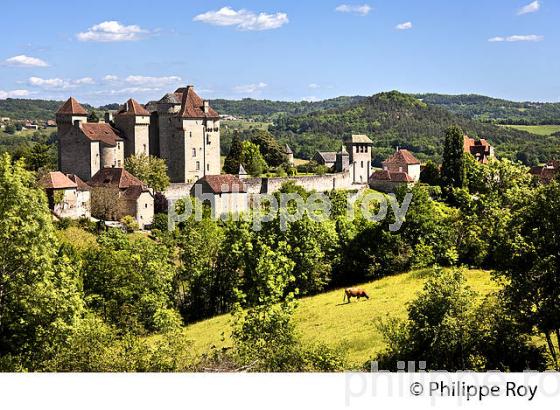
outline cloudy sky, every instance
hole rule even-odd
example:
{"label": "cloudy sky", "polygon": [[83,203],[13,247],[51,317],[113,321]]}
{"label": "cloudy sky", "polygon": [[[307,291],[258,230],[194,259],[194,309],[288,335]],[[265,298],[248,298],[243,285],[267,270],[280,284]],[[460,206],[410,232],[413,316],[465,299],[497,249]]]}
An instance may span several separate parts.
{"label": "cloudy sky", "polygon": [[560,101],[560,0],[406,0],[336,1],[188,0],[160,2],[137,0],[133,3],[113,0],[49,2],[38,0],[3,3],[0,51],[0,97],[64,99],[73,94],[81,101],[96,104],[125,101],[129,96],[145,102],[185,84],[193,84],[204,98],[261,98],[291,100],[316,100],[342,95],[367,95],[386,90],[396,89],[406,92],[476,93],[516,100]]}

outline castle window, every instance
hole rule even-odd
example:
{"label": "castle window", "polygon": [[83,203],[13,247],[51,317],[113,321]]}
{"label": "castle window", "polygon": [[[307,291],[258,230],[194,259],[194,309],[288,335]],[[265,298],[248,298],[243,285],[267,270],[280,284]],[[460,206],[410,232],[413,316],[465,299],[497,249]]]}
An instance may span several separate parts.
{"label": "castle window", "polygon": [[192,150],[192,156],[195,157],[196,157],[196,150],[194,147]]}
{"label": "castle window", "polygon": [[207,171],[210,171],[210,165],[208,164],[206,164],[206,167]]}
{"label": "castle window", "polygon": [[145,155],[147,152],[147,148],[146,144],[143,144],[143,151]]}
{"label": "castle window", "polygon": [[198,160],[196,163],[196,170],[199,171],[200,169],[200,163]]}
{"label": "castle window", "polygon": [[192,137],[192,131],[189,132],[189,137]]}
{"label": "castle window", "polygon": [[364,162],[362,160],[361,162],[361,168],[365,167],[364,166]]}
{"label": "castle window", "polygon": [[207,133],[206,140],[207,145],[211,144],[210,143],[210,134]]}

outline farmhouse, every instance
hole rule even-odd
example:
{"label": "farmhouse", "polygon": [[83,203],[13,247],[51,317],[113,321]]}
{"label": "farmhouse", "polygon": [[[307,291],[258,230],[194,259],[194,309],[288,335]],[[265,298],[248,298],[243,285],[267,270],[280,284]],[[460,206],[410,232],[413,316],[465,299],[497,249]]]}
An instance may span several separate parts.
{"label": "farmhouse", "polygon": [[484,164],[488,163],[489,159],[494,158],[494,148],[490,145],[486,139],[476,140],[465,135],[464,138],[464,152],[469,153],[475,157],[477,161]]}
{"label": "farmhouse", "polygon": [[[238,176],[226,174],[227,175],[207,175],[197,181],[191,189],[191,195],[202,202],[209,201],[213,204],[212,208],[214,213],[214,217],[218,217],[224,215],[244,212],[249,209],[249,199],[246,186]],[[244,171],[241,165],[240,172]]]}
{"label": "farmhouse", "polygon": [[154,210],[154,196],[152,190],[147,187],[147,185],[122,168],[104,168],[96,173],[88,183],[92,189],[91,196],[93,216],[98,216],[104,219],[106,215],[99,215],[100,212],[108,212],[114,220],[119,220],[128,215],[135,218],[140,227],[144,228],[153,222]]}
{"label": "farmhouse", "polygon": [[74,175],[68,176],[59,171],[46,173],[38,184],[45,189],[47,196],[49,207],[56,216],[63,218],[67,217],[71,218],[90,217],[89,207],[90,205],[89,188],[84,187],[85,183]]}
{"label": "farmhouse", "polygon": [[551,182],[560,172],[560,161],[556,160],[550,160],[545,165],[541,166],[536,166],[531,168],[530,173],[537,178],[540,183],[547,184]]}

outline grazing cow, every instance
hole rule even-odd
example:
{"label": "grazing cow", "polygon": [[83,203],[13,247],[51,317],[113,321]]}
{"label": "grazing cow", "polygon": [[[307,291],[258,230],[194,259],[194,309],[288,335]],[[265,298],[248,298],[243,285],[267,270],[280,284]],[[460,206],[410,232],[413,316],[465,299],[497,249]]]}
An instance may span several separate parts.
{"label": "grazing cow", "polygon": [[369,297],[366,291],[362,288],[348,288],[344,290],[345,295],[344,293],[343,302],[347,299],[347,303],[350,303],[352,297],[356,297],[358,300],[363,297],[364,297],[369,300]]}

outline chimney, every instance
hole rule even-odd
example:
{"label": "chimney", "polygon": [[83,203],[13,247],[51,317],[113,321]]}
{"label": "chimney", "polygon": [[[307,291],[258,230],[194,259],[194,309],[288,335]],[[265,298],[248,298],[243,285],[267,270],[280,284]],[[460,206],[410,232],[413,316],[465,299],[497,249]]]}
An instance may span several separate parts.
{"label": "chimney", "polygon": [[105,111],[104,117],[105,123],[112,123],[113,121],[113,116],[111,112],[107,111],[106,113]]}
{"label": "chimney", "polygon": [[208,113],[209,111],[209,104],[208,100],[204,100],[203,103],[203,109],[204,113]]}

